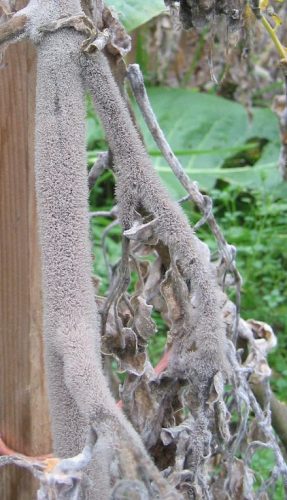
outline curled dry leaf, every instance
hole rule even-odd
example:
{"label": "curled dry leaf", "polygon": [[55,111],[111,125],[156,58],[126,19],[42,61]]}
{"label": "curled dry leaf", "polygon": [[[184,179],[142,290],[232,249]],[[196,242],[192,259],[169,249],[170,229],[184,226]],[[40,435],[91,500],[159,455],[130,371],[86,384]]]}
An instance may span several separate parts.
{"label": "curled dry leaf", "polygon": [[143,242],[150,245],[156,245],[159,239],[155,236],[156,232],[157,221],[156,219],[144,224],[136,221],[130,229],[127,230],[123,233],[128,239]]}
{"label": "curled dry leaf", "polygon": [[194,424],[194,420],[192,416],[190,419],[186,419],[182,424],[174,427],[164,428],[163,428],[160,436],[162,441],[165,446],[167,446],[173,442],[177,443],[179,439],[179,437],[182,432],[187,432],[185,433],[191,432],[191,429]]}
{"label": "curled dry leaf", "polygon": [[172,404],[179,386],[177,381],[163,376],[158,377],[149,363],[147,363],[145,373],[140,377],[129,375],[126,379],[121,390],[121,395],[124,405],[125,412],[128,414],[133,424],[140,434],[146,447],[149,449],[156,444],[159,439],[163,424],[170,425],[174,424]]}
{"label": "curled dry leaf", "polygon": [[92,35],[85,40],[82,44],[82,50],[87,53],[91,53],[97,50],[101,50],[100,51],[104,49],[108,43],[110,39],[110,33],[108,29],[104,29],[104,30]]}
{"label": "curled dry leaf", "polygon": [[124,336],[124,351],[118,356],[120,363],[120,370],[139,376],[143,374],[145,370],[147,359],[147,355],[145,349],[138,345],[137,336],[134,331],[130,328],[123,328],[122,333],[123,338]]}
{"label": "curled dry leaf", "polygon": [[271,326],[266,323],[260,321],[256,321],[251,319],[247,321],[240,319],[238,332],[240,337],[244,339],[248,342],[248,348],[249,352],[247,358],[244,363],[244,366],[252,370],[251,381],[254,383],[258,383],[270,377],[272,372],[268,364],[267,357],[268,353],[277,345],[277,339]]}
{"label": "curled dry leaf", "polygon": [[252,470],[246,467],[243,461],[235,457],[231,468],[231,473],[229,476],[229,488],[231,492],[232,490],[234,500],[240,500],[243,498],[247,500],[253,500],[253,494],[251,497],[250,491],[250,487],[252,484],[254,479]]}
{"label": "curled dry leaf", "polygon": [[133,308],[134,314],[133,323],[133,327],[143,340],[146,341],[156,332],[156,323],[152,320],[151,315],[153,307],[152,305],[148,305],[143,297],[139,296],[135,296],[131,298],[131,304]]}
{"label": "curled dry leaf", "polygon": [[158,403],[156,399],[156,394],[152,390],[149,383],[149,379],[146,375],[142,378],[129,376],[124,383],[121,395],[124,405],[125,411],[140,434],[146,447],[149,448],[154,445],[157,440],[157,436],[160,431],[161,425],[160,420],[158,417]]}
{"label": "curled dry leaf", "polygon": [[230,438],[229,424],[230,416],[226,406],[223,398],[224,394],[224,378],[221,372],[217,372],[213,378],[213,382],[210,389],[210,394],[207,403],[209,405],[210,409],[214,408],[215,418],[215,423],[217,432],[220,437],[223,441],[228,442]]}
{"label": "curled dry leaf", "polygon": [[162,282],[161,287],[161,293],[165,300],[168,310],[168,314],[169,318],[172,323],[177,321],[184,317],[184,313],[185,313],[188,307],[189,299],[189,294],[187,286],[185,282],[179,273],[176,266],[172,266],[166,273],[165,278]]}
{"label": "curled dry leaf", "polygon": [[109,41],[107,48],[110,53],[114,55],[119,55],[123,58],[131,49],[131,38],[126,32],[122,25],[108,7],[104,7],[103,11],[102,16],[103,23],[105,28],[107,28],[110,34]]}
{"label": "curled dry leaf", "polygon": [[224,380],[223,376],[221,372],[217,372],[213,378],[213,382],[210,388],[210,393],[209,397],[207,401],[207,404],[211,406],[222,399],[223,398],[224,388]]}
{"label": "curled dry leaf", "polygon": [[[145,280],[147,279],[150,273],[150,266],[151,266],[150,262],[146,261],[138,260],[138,262],[134,256],[133,255],[133,259],[131,259],[130,267],[131,271],[136,271],[138,274],[138,278],[139,278],[136,284],[135,285],[136,294],[139,295],[145,296],[144,291]],[[135,266],[133,263],[136,262]]]}
{"label": "curled dry leaf", "polygon": [[225,464],[220,474],[213,482],[211,486],[211,490],[214,499],[219,500],[239,500],[245,499],[246,500],[255,500],[255,496],[251,493],[252,489],[252,484],[254,479],[252,470],[246,467],[243,461],[235,457],[230,467]]}
{"label": "curled dry leaf", "polygon": [[139,376],[143,374],[145,370],[147,358],[146,352],[143,347],[138,345],[137,335],[130,327],[124,327],[119,331],[114,330],[113,334],[105,334],[102,340],[102,349],[105,354],[111,354],[119,361],[119,370],[124,371]]}
{"label": "curled dry leaf", "polygon": [[166,302],[163,297],[161,293],[162,269],[162,262],[160,257],[157,257],[155,261],[151,265],[149,273],[146,278],[144,286],[143,295],[148,303],[153,305],[154,309],[158,311],[162,314],[164,320],[169,323],[168,318],[168,312]]}
{"label": "curled dry leaf", "polygon": [[258,349],[264,354],[266,354],[277,345],[277,339],[271,326],[263,322],[251,319],[247,321],[247,323],[253,332],[254,340]]}

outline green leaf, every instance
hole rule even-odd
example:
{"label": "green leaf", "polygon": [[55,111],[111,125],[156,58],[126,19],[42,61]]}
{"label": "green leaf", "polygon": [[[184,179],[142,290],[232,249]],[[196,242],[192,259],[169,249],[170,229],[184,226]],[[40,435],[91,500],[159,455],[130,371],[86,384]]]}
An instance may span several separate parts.
{"label": "green leaf", "polygon": [[[191,178],[199,183],[201,188],[208,190],[213,187],[218,178],[243,186],[256,187],[263,183],[269,187],[278,184],[280,180],[277,166],[280,147],[278,120],[274,113],[268,109],[254,108],[251,121],[244,107],[237,103],[213,95],[203,94],[187,89],[175,89],[159,88],[148,88],[149,97],[158,120],[173,150],[179,153],[179,158],[185,170]],[[137,109],[138,118],[141,124],[148,149],[153,152],[152,157],[153,163],[174,196],[178,197],[183,194],[183,190],[175,180],[170,168],[156,150],[154,142]],[[250,145],[247,141],[255,142],[264,139],[268,141],[259,157],[252,166],[245,162],[244,167],[222,168],[225,161],[239,152],[244,153]]]}
{"label": "green leaf", "polygon": [[[149,98],[160,125],[164,132],[171,146],[190,178],[197,181],[201,189],[208,190],[214,187],[218,178],[240,187],[257,188],[264,187],[269,189],[280,185],[281,179],[278,169],[278,162],[280,147],[280,136],[277,116],[270,110],[265,108],[253,108],[251,120],[244,107],[237,103],[212,95],[204,94],[188,89],[174,89],[158,87],[148,89]],[[174,198],[178,199],[185,193],[158,149],[134,102],[135,111],[142,130],[147,148],[153,163]],[[88,142],[90,150],[88,154],[89,162],[95,161],[97,154],[97,150],[105,148],[103,141],[104,136],[97,121],[88,114]]]}
{"label": "green leaf", "polygon": [[165,10],[164,0],[106,0],[105,4],[109,7],[114,9],[119,15],[119,19],[123,24],[128,31],[132,31],[139,26],[145,23]]}

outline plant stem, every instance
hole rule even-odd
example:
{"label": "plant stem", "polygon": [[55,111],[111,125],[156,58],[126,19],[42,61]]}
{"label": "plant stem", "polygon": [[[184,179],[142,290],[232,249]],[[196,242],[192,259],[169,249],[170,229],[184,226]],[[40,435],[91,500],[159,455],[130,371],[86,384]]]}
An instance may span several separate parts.
{"label": "plant stem", "polygon": [[261,20],[263,25],[270,36],[282,60],[287,60],[287,52],[285,48],[281,43],[277,36],[276,32],[272,27],[269,22],[262,13],[261,18]]}

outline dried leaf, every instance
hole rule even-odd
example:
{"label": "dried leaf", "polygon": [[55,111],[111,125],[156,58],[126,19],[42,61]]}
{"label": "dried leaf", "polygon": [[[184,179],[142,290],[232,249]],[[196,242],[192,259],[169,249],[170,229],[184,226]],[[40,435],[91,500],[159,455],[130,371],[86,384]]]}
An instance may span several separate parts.
{"label": "dried leaf", "polygon": [[221,372],[217,372],[213,378],[213,382],[210,389],[210,394],[207,402],[211,408],[212,405],[214,408],[216,425],[219,436],[223,439],[224,442],[228,442],[230,440],[230,436],[229,425],[230,415],[228,411],[223,398],[224,394],[224,380],[223,376]]}
{"label": "dried leaf", "polygon": [[254,335],[256,345],[258,349],[262,351],[262,353],[266,354],[277,345],[277,339],[271,326],[264,322],[251,319],[246,322],[251,328]]}
{"label": "dried leaf", "polygon": [[177,381],[166,377],[162,379],[156,377],[153,369],[148,362],[144,373],[141,377],[137,377],[130,375],[126,378],[121,391],[121,396],[124,403],[125,412],[129,417],[133,424],[140,434],[146,447],[149,449],[156,444],[159,438],[163,423],[164,422],[168,425],[173,422],[172,415],[172,402],[178,389],[178,385]]}
{"label": "dried leaf", "polygon": [[185,433],[188,435],[191,431],[192,427],[194,424],[194,420],[191,416],[191,418],[186,420],[180,425],[173,427],[167,428],[163,428],[160,436],[163,443],[166,446],[173,442],[177,443],[179,439],[181,433]]}
{"label": "dried leaf", "polygon": [[160,290],[162,277],[162,262],[159,256],[152,264],[150,268],[149,273],[146,279],[144,286],[143,295],[146,299],[148,303],[152,304],[156,310],[161,312],[165,320],[167,319],[167,308],[166,303],[163,297]]}
{"label": "dried leaf", "polygon": [[123,233],[128,239],[143,242],[146,244],[153,245],[157,244],[158,240],[156,233],[157,220],[156,219],[144,224],[137,221],[131,228],[127,230]]}
{"label": "dried leaf", "polygon": [[169,318],[171,322],[177,321],[182,318],[190,305],[188,288],[186,284],[176,268],[177,267],[171,267],[166,273],[165,278],[162,282],[161,287],[161,292],[164,298],[167,305]]}
{"label": "dried leaf", "polygon": [[217,372],[213,378],[213,382],[210,388],[210,394],[208,399],[207,402],[210,406],[222,399],[224,391],[224,380],[223,376],[221,372]]}
{"label": "dried leaf", "polygon": [[137,337],[134,331],[130,328],[123,328],[121,333],[123,341],[123,349],[118,351],[115,353],[119,361],[119,366],[120,370],[139,376],[143,374],[145,370],[147,360],[147,356],[145,350],[139,350],[138,346]]}
{"label": "dried leaf", "polygon": [[122,25],[116,17],[112,13],[110,9],[106,7],[104,7],[102,15],[103,22],[105,27],[108,28],[109,34],[110,34],[108,48],[109,52],[115,55],[119,54],[123,58],[131,49],[131,37],[127,33]]}
{"label": "dried leaf", "polygon": [[228,477],[229,483],[229,488],[232,493],[232,498],[235,500],[242,500],[243,498],[247,500],[253,500],[253,496],[251,487],[253,482],[253,474],[251,470],[246,467],[243,461],[235,457]]}
{"label": "dried leaf", "polygon": [[109,30],[105,29],[104,31],[98,32],[96,36],[94,35],[91,36],[86,39],[82,44],[82,49],[84,52],[91,53],[97,50],[103,50],[109,42],[110,40],[110,34]]}
{"label": "dried leaf", "polygon": [[140,296],[135,296],[131,298],[131,304],[133,308],[134,312],[133,325],[132,325],[135,330],[140,336],[143,340],[147,341],[149,337],[153,335],[156,331],[156,323],[152,320],[151,315],[153,309],[153,305],[148,305],[145,300]]}

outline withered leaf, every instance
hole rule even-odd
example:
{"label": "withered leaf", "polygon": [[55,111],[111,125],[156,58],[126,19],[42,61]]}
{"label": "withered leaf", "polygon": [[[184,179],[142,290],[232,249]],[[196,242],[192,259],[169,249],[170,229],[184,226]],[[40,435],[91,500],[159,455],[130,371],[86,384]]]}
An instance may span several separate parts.
{"label": "withered leaf", "polygon": [[128,239],[143,242],[150,245],[155,245],[158,241],[158,237],[157,239],[156,232],[157,221],[156,219],[142,225],[137,220],[131,228],[127,230],[123,233]]}
{"label": "withered leaf", "polygon": [[135,296],[131,298],[131,304],[133,308],[134,312],[133,327],[143,340],[147,341],[149,337],[153,335],[156,331],[156,323],[152,320],[151,315],[153,307],[152,305],[148,305],[143,297],[139,296]]}

